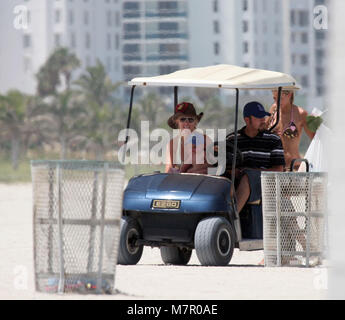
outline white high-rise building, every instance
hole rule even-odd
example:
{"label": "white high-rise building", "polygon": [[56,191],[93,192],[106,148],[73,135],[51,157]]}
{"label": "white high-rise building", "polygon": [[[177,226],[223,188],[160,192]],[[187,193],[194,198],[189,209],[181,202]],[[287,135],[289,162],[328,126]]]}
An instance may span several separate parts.
{"label": "white high-rise building", "polygon": [[34,93],[36,89],[35,75],[54,49],[58,47],[67,47],[80,59],[82,66],[81,70],[94,64],[98,58],[105,66],[109,75],[114,82],[122,79],[121,72],[121,38],[120,34],[121,26],[121,3],[117,0],[3,0],[0,3],[0,52],[0,92],[4,93],[11,89],[16,88],[28,93]]}
{"label": "white high-rise building", "polygon": [[[81,59],[83,68],[95,64],[96,59],[101,59],[113,81],[127,80],[140,75],[150,76],[172,72],[183,68],[204,66],[223,63],[286,72],[293,75],[303,88],[298,95],[304,106],[323,108],[323,98],[324,84],[323,80],[327,30],[317,30],[312,22],[315,18],[314,9],[317,5],[324,5],[326,0],[148,0],[1,0],[0,5],[0,37],[7,40],[0,43],[0,92],[4,92],[11,88],[19,88],[25,92],[34,93],[36,85],[34,75],[55,47],[65,46],[71,49]],[[26,8],[28,28],[22,28],[21,8]]]}
{"label": "white high-rise building", "polygon": [[[302,89],[297,95],[300,101],[310,112],[313,107],[324,108],[324,73],[325,53],[327,46],[327,30],[315,28],[314,21],[317,17],[314,12],[315,7],[326,4],[326,0],[290,0],[286,1],[274,0],[208,0],[201,6],[197,0],[190,0],[194,5],[194,9],[197,7],[210,13],[203,16],[199,10],[193,13],[190,9],[191,41],[194,45],[190,46],[191,65],[196,61],[205,65],[220,62],[243,66],[285,72],[295,77]],[[199,52],[205,52],[214,45],[214,55],[210,54],[201,62]],[[211,37],[212,41],[202,42],[204,33]],[[204,49],[200,50],[197,44],[198,42]],[[203,18],[196,22],[201,15]],[[198,33],[198,29],[203,31]]]}
{"label": "white high-rise building", "polygon": [[161,1],[143,0],[123,0],[122,13],[123,24],[122,35],[122,61],[123,75],[125,80],[129,80],[134,77],[140,75],[145,75],[150,76],[168,73],[188,67],[190,59],[188,52],[188,17],[187,4],[188,0]]}

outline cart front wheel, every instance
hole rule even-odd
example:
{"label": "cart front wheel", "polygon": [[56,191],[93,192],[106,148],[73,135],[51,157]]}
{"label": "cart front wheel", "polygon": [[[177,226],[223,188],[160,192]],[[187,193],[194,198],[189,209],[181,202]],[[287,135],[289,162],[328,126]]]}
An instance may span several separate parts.
{"label": "cart front wheel", "polygon": [[194,242],[197,256],[201,264],[207,266],[224,266],[229,264],[233,254],[235,241],[235,235],[233,227],[224,217],[214,217],[212,218],[207,218],[199,222],[195,234]]}
{"label": "cart front wheel", "polygon": [[137,245],[136,241],[141,238],[141,230],[136,220],[130,217],[122,217],[121,222],[120,238],[118,258],[118,264],[125,265],[134,265],[138,263],[142,255],[143,251],[143,245]]}

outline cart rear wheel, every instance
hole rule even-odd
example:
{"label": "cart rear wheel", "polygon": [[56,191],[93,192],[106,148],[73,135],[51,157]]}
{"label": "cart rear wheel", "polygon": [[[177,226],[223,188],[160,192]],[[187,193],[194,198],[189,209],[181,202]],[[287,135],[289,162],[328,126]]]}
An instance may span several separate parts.
{"label": "cart rear wheel", "polygon": [[211,266],[224,266],[229,264],[233,254],[235,241],[235,235],[233,227],[224,217],[214,217],[212,218],[207,218],[199,222],[195,234],[194,240],[197,257],[202,265]]}
{"label": "cart rear wheel", "polygon": [[186,248],[168,247],[161,247],[160,250],[162,259],[165,264],[180,265],[184,265],[188,264],[192,254],[192,250],[184,249]]}
{"label": "cart rear wheel", "polygon": [[118,264],[127,265],[134,265],[138,263],[142,255],[143,251],[143,245],[136,245],[136,240],[141,239],[141,230],[139,225],[136,220],[130,217],[122,217],[121,222],[120,240],[119,247],[118,260]]}

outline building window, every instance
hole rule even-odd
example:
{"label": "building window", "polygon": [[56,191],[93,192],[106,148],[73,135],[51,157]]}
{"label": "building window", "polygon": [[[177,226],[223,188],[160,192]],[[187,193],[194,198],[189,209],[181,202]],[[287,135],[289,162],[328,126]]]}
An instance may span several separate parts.
{"label": "building window", "polygon": [[107,34],[107,49],[110,50],[111,48],[111,34]]}
{"label": "building window", "polygon": [[299,26],[308,26],[309,24],[309,12],[307,11],[299,11],[298,15],[299,21]]}
{"label": "building window", "polygon": [[290,15],[290,23],[293,27],[296,23],[296,15],[294,10],[291,10]]}
{"label": "building window", "polygon": [[141,66],[124,66],[123,69],[123,73],[128,76],[129,76],[129,79],[134,76],[140,75],[141,73]]}
{"label": "building window", "polygon": [[296,56],[297,55],[293,54],[291,56],[291,61],[294,66],[296,62]]}
{"label": "building window", "polygon": [[265,21],[263,21],[263,26],[262,24],[263,29],[263,33],[266,34],[267,32],[267,22]]}
{"label": "building window", "polygon": [[115,58],[114,64],[115,66],[115,71],[119,71],[119,58]]}
{"label": "building window", "polygon": [[176,2],[172,2],[164,1],[162,2],[158,2],[158,9],[161,10],[165,11],[168,10],[177,10],[178,6],[178,3]]}
{"label": "building window", "polygon": [[23,47],[26,48],[30,48],[31,46],[31,35],[25,34],[23,37]]}
{"label": "building window", "polygon": [[83,17],[84,23],[85,25],[89,25],[89,12],[88,11],[84,11],[84,13]]}
{"label": "building window", "polygon": [[301,41],[303,44],[307,44],[308,42],[308,34],[304,32],[304,33],[301,34]]}
{"label": "building window", "polygon": [[179,69],[179,67],[174,65],[162,65],[160,66],[159,67],[159,73],[162,74],[168,74],[174,72]]}
{"label": "building window", "polygon": [[85,47],[86,49],[90,49],[91,45],[91,38],[89,33],[86,33],[85,38]]}
{"label": "building window", "polygon": [[218,21],[214,21],[213,24],[214,33],[217,34],[219,33],[219,22]]}
{"label": "building window", "polygon": [[125,44],[123,47],[123,53],[126,54],[138,54],[140,53],[140,49],[139,44],[133,43],[135,44]]}
{"label": "building window", "polygon": [[314,70],[316,70],[316,74],[319,76],[323,76],[324,74],[324,69],[320,67],[318,67]]}
{"label": "building window", "polygon": [[315,54],[316,56],[316,62],[319,66],[322,62],[324,57],[324,51],[321,49],[317,49]]}
{"label": "building window", "polygon": [[115,36],[115,49],[118,50],[120,46],[119,36],[117,33]]}
{"label": "building window", "polygon": [[56,24],[60,23],[61,19],[61,12],[58,8],[56,11],[55,9],[55,22]]}
{"label": "building window", "polygon": [[73,25],[74,23],[74,12],[70,10],[68,14],[68,21],[69,25]]}
{"label": "building window", "polygon": [[108,72],[110,72],[112,68],[111,62],[111,58],[109,57],[107,57],[106,62],[106,68]]}
{"label": "building window", "polygon": [[318,31],[316,32],[315,33],[315,38],[317,41],[320,40],[324,40],[325,38],[325,33],[321,31],[322,32]]}
{"label": "building window", "polygon": [[277,13],[278,14],[280,10],[280,2],[279,4],[280,0],[275,0],[274,5],[274,9],[275,13]]}
{"label": "building window", "polygon": [[249,45],[247,41],[246,41],[244,42],[243,43],[243,53],[248,53],[249,51]]}
{"label": "building window", "polygon": [[115,14],[115,23],[116,27],[119,27],[120,25],[120,15],[118,11],[116,11]]}
{"label": "building window", "polygon": [[248,9],[248,0],[243,0],[243,4],[242,2],[243,7],[242,5],[243,11],[247,11]]}
{"label": "building window", "polygon": [[245,20],[243,22],[243,33],[247,33],[249,29],[248,26],[248,22],[249,21]]}
{"label": "building window", "polygon": [[214,53],[215,55],[219,55],[220,51],[220,46],[218,42],[215,42],[214,45]]}
{"label": "building window", "polygon": [[31,66],[32,68],[31,62],[31,58],[27,57],[24,57],[24,72],[27,73],[31,71]]}
{"label": "building window", "polygon": [[291,33],[291,42],[294,43],[296,42],[296,34],[295,33]]}
{"label": "building window", "polygon": [[125,24],[124,25],[124,39],[136,39],[140,38],[140,24],[138,23],[127,23]]}
{"label": "building window", "polygon": [[324,90],[323,87],[319,86],[317,88],[317,96],[322,96],[324,94]]}
{"label": "building window", "polygon": [[278,41],[275,45],[275,47],[276,55],[280,55],[281,51],[281,45]]}
{"label": "building window", "polygon": [[213,10],[214,12],[218,12],[218,8],[219,10],[218,5],[218,0],[214,0],[213,3]]}
{"label": "building window", "polygon": [[304,54],[302,54],[301,57],[301,64],[303,65],[307,65],[308,63],[308,55]]}
{"label": "building window", "polygon": [[178,23],[176,22],[162,22],[160,23],[159,24],[159,30],[166,31],[174,31],[174,32],[178,30]]}
{"label": "building window", "polygon": [[304,75],[301,77],[301,85],[304,87],[308,87],[309,85],[308,76]]}
{"label": "building window", "polygon": [[59,34],[55,34],[54,37],[54,42],[56,47],[62,46],[61,45],[61,35]]}
{"label": "building window", "polygon": [[280,28],[280,22],[275,22],[274,28],[274,32],[277,36],[279,34]]}
{"label": "building window", "polygon": [[76,47],[76,38],[75,33],[71,33],[71,47],[74,48]]}

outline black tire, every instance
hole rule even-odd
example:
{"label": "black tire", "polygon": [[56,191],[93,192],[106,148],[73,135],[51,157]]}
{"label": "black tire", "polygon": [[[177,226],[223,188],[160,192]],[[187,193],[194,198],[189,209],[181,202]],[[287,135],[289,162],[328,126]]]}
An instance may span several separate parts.
{"label": "black tire", "polygon": [[183,249],[175,247],[160,247],[161,257],[163,261],[165,264],[180,265],[187,265],[190,260],[192,254],[192,250],[190,250],[183,248]]}
{"label": "black tire", "polygon": [[223,217],[212,217],[200,221],[196,229],[194,240],[195,248],[197,256],[201,264],[205,266],[225,266],[229,264],[233,254],[235,241],[235,233],[232,225]]}
{"label": "black tire", "polygon": [[120,236],[119,247],[118,260],[118,264],[125,265],[134,265],[138,263],[142,255],[143,251],[143,245],[138,245],[140,246],[135,245],[136,240],[141,238],[142,233],[140,228],[136,220],[130,217],[122,217],[121,221]]}

